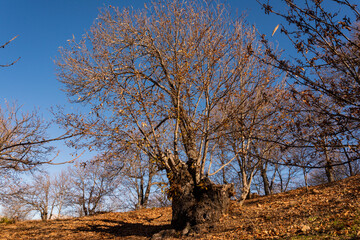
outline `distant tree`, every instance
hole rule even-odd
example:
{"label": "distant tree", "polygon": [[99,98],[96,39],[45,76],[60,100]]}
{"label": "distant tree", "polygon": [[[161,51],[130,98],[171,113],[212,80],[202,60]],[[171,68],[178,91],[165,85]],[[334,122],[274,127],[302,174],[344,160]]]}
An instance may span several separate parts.
{"label": "distant tree", "polygon": [[151,163],[151,158],[146,154],[142,154],[141,151],[133,149],[132,154],[132,158],[125,162],[126,164],[122,173],[123,183],[124,188],[128,189],[129,192],[133,191],[136,193],[134,199],[127,198],[133,202],[134,208],[136,209],[147,208],[149,199],[152,189],[157,185],[161,182],[154,181],[159,173],[158,169],[155,165]]}
{"label": "distant tree", "polygon": [[[69,128],[82,129],[95,144],[107,144],[111,142],[124,146],[138,147],[150,157],[151,163],[166,170],[170,186],[169,193],[172,200],[172,226],[179,230],[194,225],[217,221],[227,209],[232,191],[232,184],[216,185],[207,177],[218,169],[207,167],[213,157],[212,150],[219,140],[227,136],[225,125],[231,124],[234,114],[221,107],[237,103],[241,106],[241,99],[237,98],[239,92],[247,90],[242,87],[249,81],[256,86],[260,80],[252,74],[252,66],[256,59],[253,55],[258,50],[253,28],[248,27],[242,20],[233,20],[223,5],[201,1],[182,1],[175,0],[155,2],[141,11],[111,9],[103,11],[89,32],[78,42],[71,40],[68,47],[62,49],[60,58],[57,62],[59,79],[65,86],[65,90],[73,102],[82,103],[91,107],[90,115],[63,114],[62,123]],[[232,159],[228,158],[225,164]]]}
{"label": "distant tree", "polygon": [[49,159],[52,153],[54,155],[54,147],[47,145],[50,143],[56,141],[67,139],[75,135],[67,133],[55,138],[49,138],[47,132],[49,125],[39,115],[36,111],[25,113],[21,112],[22,108],[14,104],[5,103],[5,105],[0,105],[0,169],[7,171],[14,171],[18,172],[34,170],[44,164],[53,164],[53,159]]}
{"label": "distant tree", "polygon": [[55,218],[61,217],[61,216],[66,208],[70,206],[67,205],[69,201],[71,196],[70,193],[70,188],[71,184],[70,183],[70,179],[65,171],[61,171],[60,173],[54,176],[53,176],[51,184],[52,184],[51,191],[51,193],[54,199],[56,199],[56,207],[57,213],[55,216],[55,211],[53,214]]}
{"label": "distant tree", "polygon": [[14,220],[23,220],[27,219],[30,215],[31,213],[31,209],[20,201],[16,199],[12,199],[11,201],[6,201],[7,198],[5,194],[9,192],[9,188],[12,184],[16,183],[20,183],[19,178],[20,177],[10,173],[8,172],[10,171],[5,171],[3,168],[0,172],[0,205],[2,209],[0,213],[0,215]]}
{"label": "distant tree", "polygon": [[304,184],[307,189],[309,185],[308,176],[309,176],[309,172],[313,169],[306,166],[312,166],[314,160],[313,151],[312,153],[311,148],[307,148],[303,147],[305,148],[300,148],[292,149],[285,154],[284,155],[283,162],[288,163],[286,162],[291,162],[295,163],[295,167],[299,165],[302,172],[304,180]]}
{"label": "distant tree", "polygon": [[348,146],[349,147],[344,146],[342,150],[342,154],[343,158],[342,162],[348,163],[343,166],[338,166],[342,169],[341,171],[343,176],[347,177],[354,176],[360,173],[360,162],[359,160],[355,161],[352,160],[357,158],[355,157],[358,156],[358,152],[354,153],[354,151]]}
{"label": "distant tree", "polygon": [[50,162],[47,158],[54,148],[43,145],[46,143],[46,130],[48,126],[38,115],[36,112],[26,113],[21,113],[21,108],[15,105],[6,104],[6,106],[0,108],[0,167],[4,169],[11,169],[17,171],[27,171],[33,169],[41,164]]}
{"label": "distant tree", "polygon": [[55,209],[61,205],[62,205],[61,199],[65,196],[65,192],[57,192],[54,188],[53,181],[49,175],[43,174],[34,175],[32,181],[29,183],[20,182],[9,184],[6,191],[2,193],[0,197],[1,201],[9,210],[17,212],[20,205],[20,209],[24,209],[28,212],[34,212],[38,213],[43,221],[50,219],[52,219]]}
{"label": "distant tree", "polygon": [[[301,101],[298,96],[294,96],[294,100],[298,102],[290,107],[287,111],[292,120],[285,126],[288,130],[289,141],[283,143],[286,150],[286,155],[290,156],[283,162],[289,165],[301,167],[307,173],[311,169],[322,169],[329,183],[339,178],[335,176],[335,168],[341,167],[341,165],[347,165],[350,170],[353,163],[357,161],[358,151],[353,146],[356,142],[348,131],[344,130],[342,126],[331,121],[324,115],[317,111],[316,107],[311,106],[307,100]],[[323,105],[327,104],[329,108],[338,108],[335,105],[325,97],[317,100]],[[299,153],[301,156],[294,156]]]}
{"label": "distant tree", "polygon": [[70,182],[69,185],[69,189],[68,205],[77,208],[79,216],[85,216],[94,214],[99,211],[106,211],[106,202],[115,192],[119,188],[121,179],[119,175],[119,169],[114,170],[110,162],[105,162],[100,158],[96,158],[92,161],[86,162],[79,162],[74,166],[69,168],[67,176]]}
{"label": "distant tree", "polygon": [[[351,163],[351,167],[352,173],[348,167],[348,164],[344,164],[338,165],[332,167],[332,181],[335,181],[349,177],[360,173],[359,162],[357,161]],[[329,182],[329,178],[328,174],[324,174],[324,171],[321,169],[312,169],[309,173],[309,177],[308,181],[309,185],[316,185],[320,184],[327,183]],[[331,157],[332,157],[336,159],[338,163],[345,162],[349,161],[348,160],[344,154],[343,152],[333,152],[335,151],[331,152]]]}
{"label": "distant tree", "polygon": [[2,211],[1,209],[0,216],[1,216],[17,221],[27,220],[27,219],[31,218],[32,214],[31,216],[32,209],[25,205],[20,201],[16,200],[18,199],[12,199],[14,200],[8,202],[2,206]]}
{"label": "distant tree", "polygon": [[[275,85],[277,74],[269,68],[260,64],[253,63],[253,68],[252,75],[259,79],[255,85],[251,81],[244,83],[243,90],[238,92],[239,96],[235,99],[240,100],[241,104],[235,103],[232,107],[231,103],[227,103],[226,109],[233,114],[233,118],[229,123],[226,130],[227,136],[221,147],[222,157],[233,158],[232,167],[237,173],[241,188],[240,187],[241,194],[239,200],[242,205],[250,191],[253,178],[257,171],[267,166],[267,161],[272,160],[276,162],[276,156],[280,150],[275,142],[283,136],[276,126],[281,123],[281,113],[275,103],[280,103],[285,93],[282,85]],[[267,177],[263,179],[267,185]]]}
{"label": "distant tree", "polygon": [[[73,136],[67,133],[55,138],[48,138],[46,132],[49,126],[45,121],[40,118],[39,114],[35,111],[27,113],[21,113],[21,107],[14,104],[5,103],[0,104],[0,171],[6,171],[10,174],[9,170],[20,171],[27,171],[32,170],[46,163],[52,163],[52,160],[48,159],[49,155],[53,150],[54,148],[46,145],[47,143],[60,140],[67,139]],[[4,44],[0,46],[0,48],[4,48],[18,37],[16,36]],[[20,58],[8,64],[0,64],[0,67],[8,67],[16,63]]]}

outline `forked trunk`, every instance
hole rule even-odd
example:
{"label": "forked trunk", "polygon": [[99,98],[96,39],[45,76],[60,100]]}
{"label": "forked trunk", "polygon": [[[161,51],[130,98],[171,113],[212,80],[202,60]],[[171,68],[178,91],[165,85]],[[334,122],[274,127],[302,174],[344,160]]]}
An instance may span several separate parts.
{"label": "forked trunk", "polygon": [[190,228],[197,225],[205,225],[212,224],[219,220],[221,216],[227,212],[230,202],[230,198],[233,193],[233,184],[217,185],[210,181],[210,179],[206,177],[201,180],[199,184],[195,184],[194,179],[190,173],[186,164],[178,164],[176,172],[168,173],[170,184],[170,189],[169,194],[172,199],[172,226],[177,230],[182,230]]}

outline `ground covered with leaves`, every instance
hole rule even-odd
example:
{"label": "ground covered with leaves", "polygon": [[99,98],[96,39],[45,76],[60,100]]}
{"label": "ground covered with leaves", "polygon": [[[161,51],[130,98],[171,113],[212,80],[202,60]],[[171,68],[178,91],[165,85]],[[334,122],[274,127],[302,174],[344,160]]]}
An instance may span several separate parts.
{"label": "ground covered with leaves", "polygon": [[[207,230],[200,230],[196,233],[192,232],[187,236],[179,236],[172,239],[301,239],[360,239],[360,174],[347,179],[330,184],[325,184],[307,189],[302,188],[279,194],[248,200],[241,208],[236,201],[232,203],[229,213],[222,218],[219,223]],[[123,213],[109,213],[92,216],[59,220],[51,220],[46,222],[38,221],[28,221],[13,223],[0,223],[0,239],[149,239],[156,233],[170,228],[171,214],[171,208],[156,209],[146,209]]]}

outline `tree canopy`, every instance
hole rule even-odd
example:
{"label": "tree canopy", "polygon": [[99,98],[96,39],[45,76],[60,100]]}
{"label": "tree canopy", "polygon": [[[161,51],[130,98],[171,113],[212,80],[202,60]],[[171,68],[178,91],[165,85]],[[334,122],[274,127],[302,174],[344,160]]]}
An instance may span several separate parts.
{"label": "tree canopy", "polygon": [[[258,61],[259,56],[265,57],[256,38],[256,29],[246,25],[241,18],[233,20],[224,5],[197,1],[192,2],[174,1],[159,1],[140,11],[120,10],[113,8],[103,10],[89,32],[78,41],[72,39],[67,47],[62,48],[60,57],[57,62],[59,79],[63,84],[71,100],[92,107],[89,115],[64,114],[59,120],[69,128],[82,129],[94,145],[114,151],[134,146],[140,149],[150,157],[151,161],[161,169],[166,169],[170,183],[170,194],[173,199],[174,219],[181,219],[174,208],[174,197],[180,194],[178,185],[185,184],[197,188],[214,172],[223,167],[213,161],[216,147],[235,129],[227,127],[234,123],[235,116],[242,114],[250,121],[251,117],[247,113],[258,104],[266,101],[265,89],[273,87],[276,75],[269,66]],[[222,164],[228,164],[242,152],[239,150]],[[197,195],[196,190],[190,190],[191,194]],[[195,221],[205,221],[208,217],[204,214],[204,219]],[[258,98],[257,102],[246,101]],[[243,131],[240,127],[234,131]]]}

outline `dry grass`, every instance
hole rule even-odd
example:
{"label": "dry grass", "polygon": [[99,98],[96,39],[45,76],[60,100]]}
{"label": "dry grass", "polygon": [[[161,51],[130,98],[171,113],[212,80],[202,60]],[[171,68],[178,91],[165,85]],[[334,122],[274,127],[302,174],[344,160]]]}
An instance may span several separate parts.
{"label": "dry grass", "polygon": [[[314,239],[360,239],[360,175],[334,183],[322,185],[310,188],[308,192],[303,188],[267,197],[261,197],[247,201],[241,208],[237,203],[233,202],[228,215],[224,216],[215,227],[199,234],[180,238],[185,239]],[[47,222],[35,221],[26,221],[13,224],[0,224],[0,239],[126,239],[149,239],[154,233],[170,228],[171,214],[171,208],[163,208],[159,209],[147,209],[124,213],[113,213],[101,214],[94,216],[61,220],[52,220]]]}

